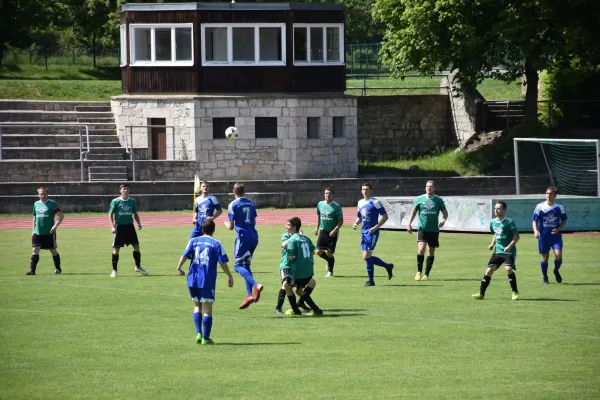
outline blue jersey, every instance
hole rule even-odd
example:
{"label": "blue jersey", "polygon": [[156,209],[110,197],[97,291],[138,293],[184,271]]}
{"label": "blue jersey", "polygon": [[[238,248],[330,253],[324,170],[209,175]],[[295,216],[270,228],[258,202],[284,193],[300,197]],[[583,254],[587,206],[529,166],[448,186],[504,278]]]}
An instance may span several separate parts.
{"label": "blue jersey", "polygon": [[187,278],[188,287],[193,287],[214,290],[216,285],[217,271],[217,264],[229,262],[226,252],[220,242],[207,235],[191,239],[183,253],[184,257],[191,259],[191,262]]}
{"label": "blue jersey", "polygon": [[[564,206],[555,203],[551,206],[544,202],[537,204],[533,214],[533,221],[539,221],[539,228],[540,236],[543,237],[558,236],[556,235],[552,235],[552,230],[558,227],[563,221],[567,220],[567,217]],[[560,235],[559,231],[558,235]]]}
{"label": "blue jersey", "polygon": [[211,217],[216,213],[214,212],[222,209],[217,198],[214,196],[210,195],[207,198],[199,197],[196,198],[195,207],[195,213],[197,213],[197,222],[192,232],[192,237],[201,236],[202,234],[202,224],[206,219],[207,217]]}
{"label": "blue jersey", "polygon": [[249,199],[241,197],[229,204],[228,211],[228,220],[234,222],[234,227],[239,238],[259,238],[255,227],[255,220],[257,216],[256,207],[253,201]]}
{"label": "blue jersey", "polygon": [[363,199],[359,200],[358,205],[358,209],[357,216],[362,219],[362,233],[368,233],[369,229],[370,229],[378,224],[379,216],[381,215],[385,215],[386,211],[380,201],[373,197],[372,197],[367,200]]}

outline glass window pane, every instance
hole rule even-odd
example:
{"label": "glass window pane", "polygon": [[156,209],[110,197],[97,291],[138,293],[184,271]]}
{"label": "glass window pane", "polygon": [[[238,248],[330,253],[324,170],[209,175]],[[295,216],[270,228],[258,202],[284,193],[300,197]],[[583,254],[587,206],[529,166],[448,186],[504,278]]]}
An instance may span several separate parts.
{"label": "glass window pane", "polygon": [[136,61],[151,61],[151,28],[134,28],[134,52]]}
{"label": "glass window pane", "polygon": [[127,64],[127,56],[126,25],[121,25],[120,28],[120,65],[123,66]]}
{"label": "glass window pane", "polygon": [[208,28],[208,26],[205,30],[205,57],[207,61],[228,61],[227,52],[227,28],[223,27],[217,27],[219,28],[212,27]]}
{"label": "glass window pane", "polygon": [[192,61],[192,28],[175,28],[175,38],[176,54],[175,61]]}
{"label": "glass window pane", "polygon": [[294,30],[294,61],[302,61],[307,62],[307,28],[303,27],[299,28],[297,26]]}
{"label": "glass window pane", "polygon": [[324,55],[323,52],[323,28],[310,28],[310,48],[311,62],[323,62]]}
{"label": "glass window pane", "polygon": [[171,28],[155,28],[155,61],[171,61],[172,57],[171,52]]}
{"label": "glass window pane", "polygon": [[255,61],[254,36],[254,28],[232,28],[233,52],[233,61]]}
{"label": "glass window pane", "polygon": [[340,58],[340,50],[339,52],[340,44],[340,31],[336,26],[331,28],[326,28],[326,32],[327,38],[326,36],[327,54],[327,61],[332,62],[337,62],[341,61]]}
{"label": "glass window pane", "polygon": [[255,117],[255,136],[258,140],[258,138],[277,138],[277,117]]}
{"label": "glass window pane", "polygon": [[282,61],[281,42],[281,29],[277,27],[278,28],[259,28],[259,36],[260,52],[259,61]]}
{"label": "glass window pane", "polygon": [[345,118],[343,117],[333,117],[333,136],[334,138],[343,137],[344,135],[344,128]]}
{"label": "glass window pane", "polygon": [[318,139],[320,135],[320,117],[308,117],[307,120],[307,138],[310,139]]}

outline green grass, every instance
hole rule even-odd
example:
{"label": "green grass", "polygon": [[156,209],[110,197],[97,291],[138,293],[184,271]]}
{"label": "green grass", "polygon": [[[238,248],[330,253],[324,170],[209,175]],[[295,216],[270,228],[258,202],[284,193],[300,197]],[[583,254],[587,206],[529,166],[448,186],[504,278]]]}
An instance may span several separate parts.
{"label": "green grass", "polygon": [[100,66],[95,69],[90,66],[85,67],[77,66],[49,66],[48,70],[44,66],[28,65],[4,65],[0,67],[0,80],[8,79],[19,80],[121,80],[121,67],[104,67]]}
{"label": "green grass", "polygon": [[[471,155],[463,151],[446,150],[439,153],[424,156],[414,159],[393,160],[385,161],[359,161],[359,173],[364,174],[375,173],[380,174],[390,173],[401,174],[405,176],[419,176],[423,175],[432,176],[476,176],[482,173],[479,164],[470,159]],[[416,165],[420,169],[409,169]]]}
{"label": "green grass", "polygon": [[[440,77],[425,78],[415,77],[408,77],[403,80],[384,77],[369,77],[366,81],[366,94],[370,96],[383,95],[396,95],[401,94],[405,95],[412,94],[440,94],[439,86],[441,79]],[[363,79],[347,79],[347,89],[346,94],[355,95],[362,95],[362,88],[364,84]],[[410,87],[426,87],[429,86],[434,86],[437,88],[429,89],[404,89]]]}
{"label": "green grass", "polygon": [[[189,228],[148,228],[140,232],[143,265],[152,273],[146,278],[134,274],[130,248],[122,251],[119,278],[109,279],[111,232],[107,229],[61,229],[58,235],[64,275],[55,277],[49,252],[42,253],[36,277],[25,276],[30,252],[30,230],[5,230],[0,232],[3,246],[0,293],[0,399],[179,399],[186,398],[241,399],[300,398],[312,399],[441,399],[588,399],[600,397],[600,280],[597,273],[594,248],[598,238],[565,236],[564,284],[541,285],[536,240],[530,235],[523,235],[519,245],[518,279],[521,301],[510,301],[510,289],[502,270],[493,277],[485,301],[472,301],[488,258],[489,235],[442,235],[431,282],[414,282],[415,237],[402,232],[383,232],[375,254],[398,265],[394,279],[388,281],[382,268],[376,270],[376,288],[362,288],[366,274],[359,250],[359,233],[344,227],[338,246],[335,279],[325,279],[323,261],[317,258],[315,300],[326,311],[323,318],[284,319],[272,314],[279,286],[279,243],[282,227],[259,227],[261,241],[252,266],[258,280],[266,286],[260,302],[241,312],[236,307],[246,294],[240,276],[234,273],[235,287],[228,289],[224,275],[219,275],[212,336],[216,346],[197,346],[191,315],[192,308],[184,279],[173,274],[189,233]],[[219,228],[217,236],[231,253],[233,233]]]}
{"label": "green grass", "polygon": [[476,88],[486,100],[524,100],[524,98],[521,94],[521,80],[509,83],[494,79],[486,79]]}
{"label": "green grass", "polygon": [[111,96],[116,96],[122,93],[120,80],[109,81],[105,80],[90,80],[86,81],[82,80],[0,80],[0,91],[2,98],[11,99],[49,100],[64,101],[109,101]]}

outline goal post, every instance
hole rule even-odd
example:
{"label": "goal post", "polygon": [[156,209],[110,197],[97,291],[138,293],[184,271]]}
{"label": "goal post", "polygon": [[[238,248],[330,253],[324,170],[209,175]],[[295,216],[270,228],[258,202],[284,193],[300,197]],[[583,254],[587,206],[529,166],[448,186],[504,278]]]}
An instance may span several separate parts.
{"label": "goal post", "polygon": [[547,181],[549,185],[559,187],[559,193],[564,194],[600,197],[600,139],[568,139],[514,138],[513,142],[516,194],[524,194],[528,192],[521,182],[525,176],[536,179],[540,182]]}

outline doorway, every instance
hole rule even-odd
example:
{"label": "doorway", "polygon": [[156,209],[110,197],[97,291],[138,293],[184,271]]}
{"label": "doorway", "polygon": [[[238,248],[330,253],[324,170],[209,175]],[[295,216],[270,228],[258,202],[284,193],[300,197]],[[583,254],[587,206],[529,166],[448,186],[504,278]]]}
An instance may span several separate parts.
{"label": "doorway", "polygon": [[160,127],[151,127],[150,130],[151,156],[151,160],[166,160],[167,153],[166,138],[166,127],[164,127],[166,124],[166,118],[149,118],[149,125],[156,126],[162,126]]}

